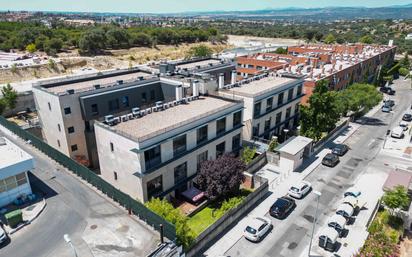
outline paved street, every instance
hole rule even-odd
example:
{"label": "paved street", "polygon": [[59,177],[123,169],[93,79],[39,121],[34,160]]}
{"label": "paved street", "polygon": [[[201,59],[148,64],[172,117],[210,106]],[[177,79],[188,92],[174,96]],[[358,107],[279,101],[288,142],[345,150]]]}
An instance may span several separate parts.
{"label": "paved street", "polygon": [[[25,257],[58,257],[74,256],[62,238],[65,233],[70,235],[80,257],[101,256],[144,256],[154,248],[159,240],[158,234],[141,222],[129,217],[124,209],[118,207],[81,182],[62,167],[32,147],[13,136],[8,136],[34,157],[36,168],[34,172],[35,177],[31,177],[33,189],[44,192],[47,198],[47,206],[41,215],[30,225],[13,235],[10,243],[0,249],[1,256]],[[5,135],[1,131],[0,136]]]}
{"label": "paved street", "polygon": [[[410,81],[397,80],[394,87],[397,91],[396,96],[392,97],[397,102],[392,114],[383,113],[379,110],[370,117],[365,117],[358,121],[362,126],[345,142],[352,148],[335,168],[330,168],[320,165],[304,179],[312,183],[313,187],[322,193],[320,200],[320,210],[318,230],[322,226],[335,210],[342,196],[345,189],[351,186],[358,180],[360,175],[366,172],[387,174],[398,162],[405,166],[412,166],[407,160],[392,158],[381,152],[387,129],[391,129],[394,125],[398,123],[405,110],[410,107],[412,96],[410,88]],[[314,194],[309,194],[304,200],[297,200],[297,207],[286,220],[280,221],[271,217],[274,226],[273,230],[259,243],[252,243],[242,237],[224,253],[230,256],[274,256],[278,257],[299,256],[306,250],[309,243],[316,205],[316,198]],[[282,194],[286,194],[288,188],[279,188]],[[317,244],[316,238],[313,245]],[[266,213],[267,218],[271,216]]]}

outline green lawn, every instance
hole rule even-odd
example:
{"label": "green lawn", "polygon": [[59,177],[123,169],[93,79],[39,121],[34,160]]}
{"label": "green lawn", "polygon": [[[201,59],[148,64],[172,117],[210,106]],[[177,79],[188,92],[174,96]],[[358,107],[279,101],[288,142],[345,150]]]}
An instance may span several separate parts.
{"label": "green lawn", "polygon": [[[206,207],[196,214],[188,219],[188,225],[194,233],[196,237],[200,234],[228,211],[228,206],[224,206],[223,201],[215,203],[209,203]],[[229,208],[233,208],[237,206],[242,201],[246,198],[247,195],[251,193],[251,191],[244,189],[242,189],[239,194],[239,195],[228,199],[225,201],[235,200],[234,197],[238,201],[234,201],[235,205],[229,207]],[[226,207],[225,211],[219,209]]]}
{"label": "green lawn", "polygon": [[211,208],[209,205],[189,219],[188,224],[191,228],[194,233],[195,233],[196,237],[208,227],[215,222],[218,218],[217,216],[213,217],[212,212],[217,209]]}

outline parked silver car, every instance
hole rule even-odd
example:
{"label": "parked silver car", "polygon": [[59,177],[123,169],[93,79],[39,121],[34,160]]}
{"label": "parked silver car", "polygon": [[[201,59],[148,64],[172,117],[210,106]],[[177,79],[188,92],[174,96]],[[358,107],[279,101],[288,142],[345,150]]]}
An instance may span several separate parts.
{"label": "parked silver car", "polygon": [[289,189],[288,194],[293,197],[296,198],[300,199],[307,195],[311,189],[311,185],[310,183],[305,181],[301,181],[301,182],[294,185]]}

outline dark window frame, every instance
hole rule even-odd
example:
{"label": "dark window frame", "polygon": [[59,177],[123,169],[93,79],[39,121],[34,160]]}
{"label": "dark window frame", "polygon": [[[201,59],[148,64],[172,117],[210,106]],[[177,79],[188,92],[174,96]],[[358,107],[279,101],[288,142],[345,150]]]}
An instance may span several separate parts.
{"label": "dark window frame", "polygon": [[222,118],[216,121],[216,136],[218,136],[224,134],[226,131],[226,117]]}

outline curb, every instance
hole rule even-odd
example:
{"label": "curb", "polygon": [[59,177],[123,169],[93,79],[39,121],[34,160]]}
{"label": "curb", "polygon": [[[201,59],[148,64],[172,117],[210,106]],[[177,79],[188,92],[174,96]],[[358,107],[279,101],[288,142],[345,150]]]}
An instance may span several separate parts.
{"label": "curb", "polygon": [[27,225],[31,224],[42,212],[45,208],[47,204],[44,198],[43,199],[43,205],[39,212],[33,217],[29,220],[25,221],[17,227],[13,229],[12,229],[7,233],[10,235],[14,234],[15,233]]}

